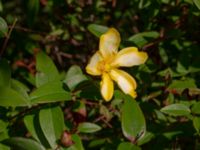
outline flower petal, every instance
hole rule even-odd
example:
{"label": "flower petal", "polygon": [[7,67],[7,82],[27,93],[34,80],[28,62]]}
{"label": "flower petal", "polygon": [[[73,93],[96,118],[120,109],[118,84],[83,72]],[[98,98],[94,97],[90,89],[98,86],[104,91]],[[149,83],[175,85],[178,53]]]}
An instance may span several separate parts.
{"label": "flower petal", "polygon": [[145,63],[146,59],[147,61],[148,56],[146,52],[139,52],[137,48],[135,47],[127,47],[129,48],[125,48],[119,51],[116,56],[115,59],[112,64],[113,66],[117,66],[130,67],[135,65],[139,65]]}
{"label": "flower petal", "polygon": [[98,76],[96,75],[101,75],[101,71],[98,69],[98,65],[99,63],[102,59],[102,57],[100,53],[99,52],[98,50],[91,58],[87,66],[86,67],[86,72],[89,74],[94,75]]}
{"label": "flower petal", "polygon": [[101,94],[103,98],[107,101],[110,101],[113,95],[114,87],[113,82],[110,77],[107,73],[104,73],[102,76],[102,80],[100,85],[101,87],[100,86],[101,90]]}
{"label": "flower petal", "polygon": [[117,83],[119,87],[125,94],[129,94],[130,95],[134,98],[138,95],[136,94],[135,90],[137,86],[135,79],[127,73],[121,70],[117,69],[112,69],[110,73],[112,79],[117,82]]}
{"label": "flower petal", "polygon": [[114,54],[116,54],[119,46],[120,42],[121,41],[119,32],[114,28],[110,28],[105,34],[101,35],[100,39],[99,48],[100,51],[103,57],[106,58],[112,56]]}

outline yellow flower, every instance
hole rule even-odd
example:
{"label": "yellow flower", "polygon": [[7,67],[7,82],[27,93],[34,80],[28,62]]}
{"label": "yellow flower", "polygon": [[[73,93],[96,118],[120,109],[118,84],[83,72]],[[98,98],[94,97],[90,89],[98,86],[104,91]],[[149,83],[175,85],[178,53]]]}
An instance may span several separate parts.
{"label": "yellow flower", "polygon": [[144,64],[148,57],[147,53],[143,52],[139,52],[137,48],[135,47],[128,47],[123,49],[118,52],[118,48],[121,40],[120,35],[116,29],[112,28],[110,28],[107,32],[100,37],[99,49],[91,58],[87,66],[86,65],[86,70],[88,74],[96,76],[102,76],[102,80],[100,84],[100,88],[102,97],[107,101],[111,100],[112,96],[113,96],[114,86],[113,81],[115,81],[119,87],[125,94],[131,95],[134,99],[137,95],[135,91],[135,90],[137,86],[135,79],[127,73],[117,68],[122,67],[131,67],[137,65]]}

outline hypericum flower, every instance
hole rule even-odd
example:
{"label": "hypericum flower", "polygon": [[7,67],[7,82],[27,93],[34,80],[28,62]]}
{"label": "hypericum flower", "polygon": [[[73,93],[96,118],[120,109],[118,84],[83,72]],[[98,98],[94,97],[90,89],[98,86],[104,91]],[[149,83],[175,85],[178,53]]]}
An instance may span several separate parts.
{"label": "hypericum flower", "polygon": [[87,66],[86,67],[86,72],[91,75],[98,76],[102,76],[102,80],[100,84],[100,89],[102,97],[107,101],[111,100],[112,96],[113,96],[114,86],[113,81],[115,81],[118,85],[121,90],[126,94],[130,94],[134,99],[137,95],[135,91],[137,86],[135,79],[127,73],[117,68],[122,67],[131,67],[137,65],[143,64],[147,59],[148,57],[147,53],[143,52],[139,52],[137,48],[135,47],[128,47],[123,49],[118,52],[118,48],[121,40],[120,35],[116,29],[112,28],[110,28],[107,32],[100,37],[99,49],[91,58]]}

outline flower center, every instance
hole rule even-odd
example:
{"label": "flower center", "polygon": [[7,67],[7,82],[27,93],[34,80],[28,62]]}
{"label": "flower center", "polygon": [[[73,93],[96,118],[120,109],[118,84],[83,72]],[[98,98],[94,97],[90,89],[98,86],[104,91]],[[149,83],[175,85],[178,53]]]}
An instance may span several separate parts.
{"label": "flower center", "polygon": [[114,60],[115,56],[111,56],[111,57],[105,59],[99,62],[98,67],[98,68],[101,72],[102,73],[109,73],[110,71],[113,67],[114,66],[111,66],[112,61]]}
{"label": "flower center", "polygon": [[98,68],[101,72],[102,73],[106,73],[104,72],[108,73],[111,69],[111,66],[105,61],[101,61],[102,62],[99,62]]}

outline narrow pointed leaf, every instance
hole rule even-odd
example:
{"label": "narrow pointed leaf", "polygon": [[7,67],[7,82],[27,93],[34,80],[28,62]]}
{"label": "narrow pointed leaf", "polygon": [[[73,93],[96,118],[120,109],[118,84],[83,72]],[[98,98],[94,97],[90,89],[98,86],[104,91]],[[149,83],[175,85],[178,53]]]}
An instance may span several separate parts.
{"label": "narrow pointed leaf", "polygon": [[188,108],[189,107],[183,104],[172,104],[167,106],[166,106],[161,109],[161,112],[165,113],[169,115],[176,116],[186,116],[190,114],[190,109]]}
{"label": "narrow pointed leaf", "polygon": [[101,127],[93,123],[87,122],[82,122],[84,123],[80,123],[78,127],[78,131],[80,132],[87,133],[91,133],[96,132],[102,129],[101,128]]}

